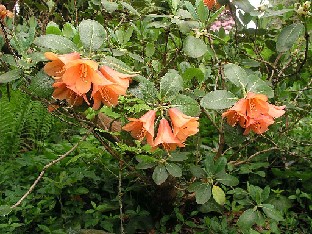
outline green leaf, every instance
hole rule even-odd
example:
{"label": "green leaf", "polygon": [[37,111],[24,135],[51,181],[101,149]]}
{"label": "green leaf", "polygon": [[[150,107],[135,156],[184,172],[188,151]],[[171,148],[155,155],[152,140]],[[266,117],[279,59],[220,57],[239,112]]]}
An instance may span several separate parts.
{"label": "green leaf", "polygon": [[84,47],[90,51],[99,49],[104,42],[106,37],[106,32],[104,28],[101,24],[96,21],[88,19],[89,20],[84,20],[79,24],[78,28],[80,39]]}
{"label": "green leaf", "polygon": [[235,85],[240,88],[245,89],[245,88],[249,81],[249,77],[247,75],[246,71],[238,65],[229,63],[224,66],[224,70],[225,78],[227,79]]}
{"label": "green leaf", "polygon": [[138,87],[136,88],[138,89],[130,89],[130,92],[135,94],[135,96],[148,102],[152,102],[156,100],[158,95],[158,92],[156,88],[155,87],[154,83],[141,76],[137,76],[133,79],[135,80],[139,82],[140,82]]}
{"label": "green leaf", "polygon": [[209,13],[208,10],[207,6],[204,3],[204,1],[199,1],[198,5],[197,6],[197,14],[200,20],[200,21],[204,23],[208,18]]}
{"label": "green leaf", "polygon": [[163,165],[159,165],[157,166],[156,166],[152,175],[152,177],[154,181],[157,185],[159,185],[166,181],[166,180],[168,177],[168,173],[165,166]]}
{"label": "green leaf", "polygon": [[104,8],[104,10],[110,13],[112,13],[118,9],[118,4],[115,2],[113,2],[105,0],[101,0],[101,3]]}
{"label": "green leaf", "polygon": [[237,178],[231,175],[224,172],[219,172],[221,173],[216,174],[216,180],[225,185],[230,186],[234,186],[238,185],[239,181]]}
{"label": "green leaf", "polygon": [[3,83],[7,83],[21,78],[21,74],[22,74],[20,69],[16,69],[12,70],[0,75],[0,84]]}
{"label": "green leaf", "polygon": [[215,171],[214,157],[211,155],[207,155],[204,161],[203,161],[205,169],[206,172],[209,177],[210,175],[210,177],[214,175]]}
{"label": "green leaf", "polygon": [[280,212],[275,209],[273,205],[269,204],[262,204],[262,208],[267,217],[268,217],[275,220],[275,221],[280,222],[278,221],[283,221],[284,219]]}
{"label": "green leaf", "polygon": [[184,2],[186,9],[187,7],[188,12],[193,16],[191,17],[195,20],[198,20],[198,16],[196,11],[194,7],[191,2],[187,1]]}
{"label": "green leaf", "polygon": [[42,71],[39,71],[31,80],[31,82],[29,88],[32,91],[39,97],[46,98],[51,98],[51,96],[53,92],[53,88],[52,86],[55,80]]}
{"label": "green leaf", "polygon": [[146,44],[145,53],[146,56],[148,57],[152,57],[155,51],[155,48],[154,43],[149,42],[149,43]]}
{"label": "green leaf", "polygon": [[206,177],[206,173],[200,166],[196,165],[190,165],[190,170],[193,175],[198,178],[202,178]]}
{"label": "green leaf", "polygon": [[253,74],[249,76],[249,81],[246,88],[247,90],[247,92],[260,93],[265,95],[269,97],[270,98],[274,97],[274,90],[264,81],[261,78],[254,74]]}
{"label": "green leaf", "polygon": [[196,203],[199,204],[203,204],[207,202],[210,199],[211,195],[211,187],[210,185],[205,183],[201,183],[195,187],[195,191]]}
{"label": "green leaf", "polygon": [[235,0],[233,1],[234,5],[236,5],[240,10],[241,8],[244,12],[249,13],[253,11],[254,9],[254,7],[250,4],[249,0]]}
{"label": "green leaf", "polygon": [[218,204],[223,205],[224,205],[224,204],[226,200],[224,191],[219,186],[213,185],[212,189],[212,193],[213,197]]}
{"label": "green leaf", "polygon": [[61,35],[62,33],[62,31],[60,30],[58,25],[52,21],[50,22],[49,22],[46,28],[46,34],[50,34]]}
{"label": "green leaf", "polygon": [[36,45],[42,47],[56,51],[60,53],[68,53],[72,52],[77,51],[77,48],[73,42],[66,38],[62,36],[58,35],[51,34],[49,35],[43,35],[39,37],[36,38],[34,42]]}
{"label": "green leaf", "polygon": [[217,173],[225,171],[225,168],[227,164],[227,159],[225,157],[221,157],[215,162],[214,169],[215,173]]}
{"label": "green leaf", "polygon": [[0,216],[6,216],[7,215],[13,210],[10,206],[6,205],[1,205],[0,208]]}
{"label": "green leaf", "polygon": [[67,22],[66,22],[63,27],[62,32],[63,36],[65,36],[67,38],[73,38],[75,36],[76,32],[76,31],[75,27],[71,24]]}
{"label": "green leaf", "polygon": [[295,23],[285,27],[281,32],[277,39],[276,48],[277,51],[280,52],[285,52],[292,48],[292,47],[299,37],[303,31],[304,29],[304,25],[301,23]]}
{"label": "green leaf", "polygon": [[185,39],[184,44],[184,48],[183,48],[186,55],[193,58],[198,58],[202,56],[208,51],[207,46],[204,42],[204,41],[198,38],[196,38],[193,36],[189,36]]}
{"label": "green leaf", "polygon": [[185,114],[191,116],[198,116],[200,112],[200,107],[196,100],[195,100],[189,96],[179,94],[172,100],[171,105],[171,106],[176,108],[178,109]]}
{"label": "green leaf", "polygon": [[172,154],[171,152],[171,157],[168,158],[168,161],[174,161],[179,162],[184,161],[188,159],[187,154],[189,153],[179,152],[173,152]]}
{"label": "green leaf", "polygon": [[242,215],[240,216],[238,221],[237,224],[241,229],[246,230],[250,229],[251,228],[253,224],[255,224],[257,220],[257,216],[256,211],[252,210],[254,209],[249,209],[245,211],[244,211]]}
{"label": "green leaf", "polygon": [[128,10],[129,10],[130,13],[140,16],[140,13],[129,4],[125,2],[121,2],[123,1],[120,2],[122,6]]}
{"label": "green leaf", "polygon": [[203,82],[205,80],[205,76],[201,69],[197,68],[187,68],[184,72],[182,76],[183,77],[184,85],[184,86],[188,88],[188,87],[192,85],[192,81],[194,77],[194,82],[195,84]]}
{"label": "green leaf", "polygon": [[171,163],[167,163],[166,166],[166,168],[169,173],[170,174],[175,177],[181,177],[182,175],[182,169],[177,164]]}
{"label": "green leaf", "polygon": [[234,94],[225,90],[218,90],[207,93],[202,99],[201,98],[200,104],[203,108],[208,109],[224,109],[228,108],[232,106],[236,103],[237,99]]}
{"label": "green leaf", "polygon": [[170,97],[178,94],[183,88],[183,80],[176,70],[170,70],[161,78],[160,85],[160,89],[161,97]]}

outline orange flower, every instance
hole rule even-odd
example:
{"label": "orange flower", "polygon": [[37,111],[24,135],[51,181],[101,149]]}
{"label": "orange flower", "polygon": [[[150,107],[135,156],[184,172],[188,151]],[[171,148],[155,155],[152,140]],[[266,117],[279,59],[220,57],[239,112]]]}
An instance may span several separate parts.
{"label": "orange flower", "polygon": [[133,75],[128,74],[124,74],[117,71],[107,66],[101,66],[99,70],[107,80],[111,81],[112,83],[120,85],[124,90],[124,94],[123,95],[125,94],[131,80],[131,76],[132,77],[136,76],[136,74],[131,74]]}
{"label": "orange flower", "polygon": [[251,92],[248,93],[246,98],[241,99],[231,108],[227,111],[222,114],[222,117],[227,117],[227,121],[229,125],[234,126],[239,122],[240,126],[245,129],[244,134],[245,135],[252,131],[258,134],[261,134],[268,130],[269,126],[274,123],[274,119],[282,116],[285,112],[284,108],[287,106],[276,106],[268,103],[268,97],[262,94],[255,94]]}
{"label": "orange flower", "polygon": [[198,118],[196,117],[187,116],[177,109],[175,108],[170,108],[168,111],[173,127],[173,134],[182,142],[184,142],[188,136],[194,135],[199,131],[198,126],[199,128]]}
{"label": "orange flower", "polygon": [[79,95],[81,95],[87,93],[91,88],[91,84],[98,85],[106,85],[107,83],[102,75],[97,71],[98,67],[98,63],[95,62],[91,60],[78,59],[67,62],[64,67],[65,71],[62,77],[63,82],[66,83],[67,87],[68,87]]}
{"label": "orange flower", "polygon": [[113,106],[117,105],[119,96],[121,95],[125,95],[131,79],[131,77],[136,76],[137,75],[132,75],[120,73],[114,70],[107,66],[103,66],[99,69],[101,73],[104,76],[108,82],[104,85],[94,85],[92,95],[94,102],[93,109],[97,110],[98,109],[100,108],[101,103],[108,106]]}
{"label": "orange flower", "polygon": [[158,145],[162,144],[163,148],[168,151],[175,150],[177,146],[182,147],[184,147],[184,144],[176,137],[175,137],[169,124],[167,120],[163,118],[164,119],[161,119],[158,129],[157,137],[155,138],[154,145],[154,150]]}
{"label": "orange flower", "polygon": [[11,11],[7,10],[6,11],[6,7],[4,5],[0,4],[0,19],[3,20],[7,17],[11,18],[13,17],[13,13]]}
{"label": "orange flower", "polygon": [[56,82],[52,85],[55,89],[52,95],[55,99],[64,100],[66,100],[70,105],[77,106],[81,105],[83,103],[83,99],[89,104],[87,99],[85,95],[81,96],[80,96],[75,92],[67,87],[65,82]]}
{"label": "orange flower", "polygon": [[219,9],[221,6],[217,0],[203,0],[204,3],[208,8],[210,10],[214,8],[217,9]]}
{"label": "orange flower", "polygon": [[52,60],[52,62],[47,63],[44,67],[44,69],[45,73],[56,78],[60,78],[63,74],[65,72],[64,65],[68,62],[73,60],[80,59],[80,54],[75,52],[73,53],[61,55],[58,55],[52,52],[46,52],[44,54],[47,59]]}
{"label": "orange flower", "polygon": [[248,104],[246,99],[240,99],[234,106],[227,111],[222,114],[222,118],[227,117],[227,122],[230,126],[234,127],[235,126],[238,121],[241,127],[245,127],[246,117],[247,108],[247,104]]}
{"label": "orange flower", "polygon": [[269,105],[267,101],[268,101],[268,97],[262,94],[255,94],[251,92],[250,91],[247,95],[246,100],[248,101],[247,108],[247,116],[254,118],[257,117],[262,114],[267,114],[269,109]]}
{"label": "orange flower", "polygon": [[285,110],[284,110],[286,106],[285,105],[283,106],[277,106],[270,104],[269,103],[268,115],[272,116],[273,118],[277,118],[282,116],[285,112]]}
{"label": "orange flower", "polygon": [[261,134],[267,131],[268,130],[268,126],[274,123],[273,117],[265,115],[262,115],[256,118],[248,118],[246,125],[246,128],[243,134],[243,135],[247,135],[251,130],[258,134]]}
{"label": "orange flower", "polygon": [[141,141],[142,140],[143,140],[145,136],[149,145],[153,146],[154,128],[154,123],[156,114],[156,110],[151,110],[138,119],[134,118],[130,118],[127,120],[131,121],[131,122],[125,125],[122,129],[126,131],[130,132],[131,136]]}

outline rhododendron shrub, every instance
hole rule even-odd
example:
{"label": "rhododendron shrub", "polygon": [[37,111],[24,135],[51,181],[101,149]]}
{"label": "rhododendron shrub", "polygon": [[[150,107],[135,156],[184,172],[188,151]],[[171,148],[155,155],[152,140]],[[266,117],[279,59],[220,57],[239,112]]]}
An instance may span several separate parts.
{"label": "rhododendron shrub", "polygon": [[[53,0],[42,3],[26,0],[25,4],[16,0],[15,7],[0,5],[0,109],[0,154],[20,153],[3,159],[20,166],[17,170],[0,165],[2,197],[0,215],[7,228],[4,233],[63,233],[72,232],[72,228],[85,229],[93,228],[102,229],[110,233],[252,233],[260,232],[281,233],[307,229],[310,221],[301,211],[311,206],[311,150],[310,136],[307,132],[311,131],[311,39],[311,7],[309,2],[300,2],[293,6],[271,5],[254,8],[248,0],[238,0],[102,1],[65,1],[63,5]],[[27,105],[33,101],[43,104],[49,118],[53,116],[68,127],[47,142],[39,140],[43,136],[50,136],[50,132],[37,135],[38,130],[60,128],[58,123],[36,124],[39,120],[33,107]],[[28,98],[13,112],[3,100],[11,100],[11,94],[19,92]],[[6,173],[29,173],[24,184],[16,185]],[[248,29],[247,24],[252,20],[258,25],[253,29]],[[35,125],[36,131],[27,132],[28,125]],[[9,143],[19,131],[15,144]],[[34,115],[29,123],[23,117]]]}

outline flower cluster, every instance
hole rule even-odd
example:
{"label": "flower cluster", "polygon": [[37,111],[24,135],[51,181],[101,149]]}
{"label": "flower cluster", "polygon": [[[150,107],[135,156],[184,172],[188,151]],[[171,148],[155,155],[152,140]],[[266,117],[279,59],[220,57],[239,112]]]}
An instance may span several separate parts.
{"label": "flower cluster", "polygon": [[226,34],[229,34],[230,30],[232,29],[235,24],[235,22],[233,18],[230,13],[230,11],[226,10],[221,13],[216,21],[211,25],[210,30],[215,31],[219,31],[221,27],[222,28],[224,29]]}
{"label": "flower cluster", "polygon": [[198,127],[199,125],[197,117],[188,116],[184,114],[176,108],[170,108],[168,112],[171,122],[171,126],[166,118],[162,118],[159,123],[157,134],[156,138],[154,140],[154,130],[156,114],[156,110],[151,110],[138,119],[133,118],[129,118],[130,123],[126,124],[123,128],[123,130],[130,132],[131,136],[138,140],[142,140],[146,137],[147,143],[155,149],[161,145],[167,151],[175,150],[177,146],[180,147],[185,147],[184,143],[188,137],[195,134],[199,131]]}
{"label": "flower cluster", "polygon": [[11,18],[13,17],[13,13],[11,11],[7,10],[5,6],[1,4],[0,5],[0,19],[3,20],[7,17]]}
{"label": "flower cluster", "polygon": [[125,74],[118,72],[107,66],[103,66],[99,67],[98,63],[92,60],[84,59],[80,58],[80,54],[75,52],[68,54],[60,55],[50,52],[46,52],[45,57],[51,61],[46,64],[44,68],[45,73],[55,78],[53,97],[60,100],[66,100],[71,105],[76,106],[81,105],[84,101],[89,105],[90,105],[88,97],[89,95],[93,101],[93,109],[98,110],[102,104],[109,106],[113,106],[117,105],[119,95],[125,95],[131,79],[134,75]]}
{"label": "flower cluster", "polygon": [[228,125],[234,126],[238,123],[243,128],[245,128],[244,135],[246,135],[251,131],[252,131],[258,134],[261,134],[268,130],[268,126],[274,123],[274,118],[277,118],[281,116],[285,113],[284,108],[287,106],[276,106],[268,103],[268,97],[262,94],[256,94],[249,92],[246,98],[241,99],[231,108],[227,111],[222,114],[222,117],[226,117]]}
{"label": "flower cluster", "polygon": [[311,4],[311,2],[309,1],[307,1],[301,5],[299,4],[301,3],[295,3],[295,10],[297,13],[298,14],[302,16],[312,15],[311,14],[310,10]]}

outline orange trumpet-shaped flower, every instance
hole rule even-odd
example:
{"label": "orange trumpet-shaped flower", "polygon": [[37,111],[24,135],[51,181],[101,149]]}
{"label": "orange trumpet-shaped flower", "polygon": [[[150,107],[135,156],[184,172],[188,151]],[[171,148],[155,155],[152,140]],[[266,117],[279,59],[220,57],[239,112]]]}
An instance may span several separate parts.
{"label": "orange trumpet-shaped flower", "polygon": [[123,74],[123,73],[118,72],[107,66],[102,66],[99,70],[104,77],[108,81],[107,84],[101,86],[95,85],[94,84],[92,95],[94,102],[93,109],[97,110],[98,109],[100,108],[101,103],[108,106],[113,106],[117,105],[119,96],[121,95],[125,95],[131,79],[131,77],[136,76],[136,75]]}
{"label": "orange trumpet-shaped flower", "polygon": [[136,76],[136,74],[131,74],[133,75],[128,74],[124,74],[117,71],[107,66],[101,66],[99,70],[107,80],[111,81],[111,82],[119,85],[125,90],[124,93],[124,95],[128,87],[132,77]]}
{"label": "orange trumpet-shaped flower", "polygon": [[77,106],[81,105],[83,103],[83,99],[89,104],[87,99],[85,95],[81,96],[72,90],[68,88],[64,82],[56,82],[52,85],[55,89],[52,95],[55,99],[64,100],[66,100],[70,105]]}
{"label": "orange trumpet-shaped flower", "polygon": [[245,128],[244,135],[245,135],[252,131],[258,134],[261,134],[268,130],[268,126],[274,123],[274,118],[281,117],[285,112],[284,108],[287,106],[276,106],[268,103],[268,97],[262,94],[255,94],[253,92],[248,93],[246,98],[241,99],[231,108],[227,111],[222,114],[222,117],[227,117],[227,121],[230,126],[235,126],[238,121],[241,127]]}
{"label": "orange trumpet-shaped flower", "polygon": [[268,101],[268,97],[262,94],[257,94],[250,92],[247,95],[246,99],[247,101],[247,116],[254,118],[257,117],[262,114],[267,114],[269,109],[269,105],[267,101]]}
{"label": "orange trumpet-shaped flower", "polygon": [[102,103],[107,106],[114,106],[118,104],[118,99],[120,95],[124,95],[126,91],[124,88],[119,85],[106,81],[109,82],[107,85],[101,86],[94,85],[93,88],[92,97],[94,101],[93,105],[93,109],[97,111],[100,107]]}
{"label": "orange trumpet-shaped flower", "polygon": [[157,137],[155,138],[154,143],[154,150],[158,145],[162,144],[163,148],[168,151],[175,150],[177,146],[182,147],[186,146],[176,137],[175,137],[169,124],[167,120],[163,118],[164,119],[161,119],[158,129]]}
{"label": "orange trumpet-shaped flower", "polygon": [[47,59],[52,60],[52,61],[47,63],[44,67],[44,69],[45,73],[56,78],[60,78],[63,74],[65,72],[64,65],[68,62],[73,60],[80,59],[80,54],[75,52],[69,54],[59,55],[56,54],[52,52],[46,52],[44,54]]}
{"label": "orange trumpet-shaped flower", "polygon": [[106,85],[107,83],[103,76],[98,72],[98,63],[95,62],[91,60],[80,59],[76,59],[68,62],[64,65],[65,71],[62,77],[63,82],[71,89],[79,95],[81,95],[87,93],[91,88],[91,84],[96,85]]}
{"label": "orange trumpet-shaped flower", "polygon": [[173,127],[173,134],[182,142],[184,142],[188,136],[194,135],[200,130],[198,129],[199,125],[198,118],[196,117],[187,116],[177,109],[175,108],[170,108],[168,111]]}
{"label": "orange trumpet-shaped flower", "polygon": [[253,131],[258,134],[261,134],[267,131],[269,126],[275,122],[271,116],[263,115],[262,115],[256,118],[248,118],[246,125],[246,128],[243,134],[243,135],[247,135],[250,131]]}
{"label": "orange trumpet-shaped flower", "polygon": [[3,20],[7,17],[11,18],[13,17],[13,13],[11,11],[7,10],[6,11],[6,7],[4,5],[0,4],[0,19]]}
{"label": "orange trumpet-shaped flower", "polygon": [[138,119],[134,118],[130,118],[127,120],[131,121],[131,122],[125,125],[122,129],[126,131],[130,132],[131,136],[141,141],[142,140],[143,140],[145,136],[149,145],[153,146],[154,128],[154,123],[156,114],[156,110],[151,110]]}
{"label": "orange trumpet-shaped flower", "polygon": [[222,118],[227,117],[227,122],[230,126],[234,127],[238,121],[241,127],[245,127],[246,118],[247,104],[247,100],[245,99],[240,99],[234,106],[227,111],[222,114]]}

